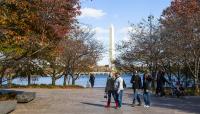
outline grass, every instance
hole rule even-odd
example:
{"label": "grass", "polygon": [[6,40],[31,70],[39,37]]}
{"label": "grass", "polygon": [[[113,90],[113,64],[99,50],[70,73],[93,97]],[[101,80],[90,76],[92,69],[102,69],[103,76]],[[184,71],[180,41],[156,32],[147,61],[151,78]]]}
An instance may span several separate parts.
{"label": "grass", "polygon": [[[200,93],[196,93],[194,89],[195,88],[185,88],[185,96],[200,96]],[[170,97],[171,92],[171,88],[165,88],[165,92],[167,96],[168,94]]]}
{"label": "grass", "polygon": [[17,94],[15,93],[8,93],[6,94],[0,94],[0,101],[13,100],[15,99]]}
{"label": "grass", "polygon": [[69,85],[63,86],[59,85],[55,85],[41,84],[37,84],[25,85],[21,85],[13,84],[8,88],[40,88],[55,89],[80,89],[85,87],[78,85]]}

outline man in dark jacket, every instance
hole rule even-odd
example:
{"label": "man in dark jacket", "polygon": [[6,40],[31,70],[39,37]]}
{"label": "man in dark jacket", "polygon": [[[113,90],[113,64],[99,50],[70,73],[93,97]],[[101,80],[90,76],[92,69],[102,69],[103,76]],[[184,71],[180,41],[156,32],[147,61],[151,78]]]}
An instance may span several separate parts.
{"label": "man in dark jacket", "polygon": [[160,96],[161,96],[165,95],[164,88],[165,83],[167,82],[169,85],[169,83],[164,76],[165,74],[166,73],[162,70],[159,70],[159,71],[157,75],[157,82],[156,95],[159,95],[160,92]]}
{"label": "man in dark jacket", "polygon": [[138,73],[137,72],[136,70],[135,73],[133,73],[132,77],[130,82],[132,83],[133,93],[133,101],[132,106],[134,107],[136,102],[136,98],[139,106],[142,104],[141,103],[139,91],[140,88],[141,90],[141,79]]}
{"label": "man in dark jacket", "polygon": [[151,75],[150,74],[148,70],[146,71],[145,72],[143,78],[143,85],[144,95],[143,93],[144,99],[144,104],[145,102],[144,106],[145,108],[149,108],[150,106],[150,93],[152,80],[153,80]]}

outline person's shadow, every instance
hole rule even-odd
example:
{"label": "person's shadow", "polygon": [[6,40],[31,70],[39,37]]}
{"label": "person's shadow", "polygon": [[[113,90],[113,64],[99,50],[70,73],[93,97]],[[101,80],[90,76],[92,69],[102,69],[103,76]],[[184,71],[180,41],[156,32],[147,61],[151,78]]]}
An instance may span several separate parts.
{"label": "person's shadow", "polygon": [[88,105],[100,107],[106,107],[102,104],[93,103],[85,102],[79,102],[86,105]]}
{"label": "person's shadow", "polygon": [[[79,102],[86,105],[89,105],[99,107],[105,107],[105,105],[101,104],[94,103],[88,102]],[[122,105],[131,106],[131,104],[126,103],[122,103]],[[105,102],[106,103],[108,101],[102,101],[100,102]],[[114,103],[116,102],[112,102],[110,103]],[[114,106],[113,107],[114,109]]]}
{"label": "person's shadow", "polygon": [[[133,104],[126,103],[122,103],[122,105],[131,106]],[[108,101],[102,101],[100,102],[105,102],[106,103]],[[116,102],[112,102],[110,103],[114,103]]]}

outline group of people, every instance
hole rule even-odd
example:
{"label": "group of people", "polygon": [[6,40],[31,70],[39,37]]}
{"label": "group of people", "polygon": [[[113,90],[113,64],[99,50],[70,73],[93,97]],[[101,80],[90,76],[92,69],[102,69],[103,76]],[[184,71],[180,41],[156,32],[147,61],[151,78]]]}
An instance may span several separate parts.
{"label": "group of people", "polygon": [[[141,104],[140,94],[141,90],[143,90],[144,102],[144,107],[150,107],[150,91],[152,78],[149,72],[147,71],[144,72],[144,75],[142,80],[141,78],[137,72],[138,71],[135,71],[132,77],[130,82],[132,83],[133,93],[133,101],[132,106],[135,106],[136,104],[136,99],[138,102],[139,107],[142,103]],[[113,97],[115,102],[115,108],[120,108],[122,105],[122,101],[123,91],[126,85],[122,77],[116,72],[117,73],[113,73],[108,77],[105,89],[105,93],[107,94],[108,98],[107,103],[105,107],[110,107],[111,99],[111,97]]]}
{"label": "group of people", "polygon": [[116,104],[115,108],[120,108],[122,105],[122,99],[124,87],[124,83],[125,83],[123,79],[119,74],[120,73],[115,72],[115,73],[110,74],[107,80],[105,90],[106,95],[107,93],[108,98],[106,107],[108,107],[106,108],[110,107],[111,99],[111,97],[112,95],[115,101],[115,105]]}
{"label": "group of people", "polygon": [[141,78],[137,72],[136,70],[132,77],[130,82],[132,83],[133,93],[133,101],[132,106],[134,107],[136,105],[136,101],[138,102],[138,106],[141,106],[142,102],[141,104],[141,97],[140,99],[141,93],[143,93],[144,101],[144,107],[148,107],[146,108],[150,107],[150,93],[151,87],[152,77],[148,71],[145,71],[142,80]]}
{"label": "group of people", "polygon": [[[148,70],[145,70],[143,76],[140,76],[138,72],[136,71],[134,71],[130,81],[130,83],[132,83],[133,94],[133,98],[132,105],[133,107],[137,105],[139,106],[143,105],[142,104],[141,97],[143,95],[144,102],[144,106],[145,108],[149,108],[151,103],[150,98],[151,90],[151,86],[152,82],[156,80],[156,95],[161,97],[165,95],[164,89],[165,83],[171,84],[170,82],[166,80],[165,75],[164,77],[165,73],[163,70],[159,70],[154,79]],[[105,90],[105,98],[107,98],[107,103],[105,107],[109,108],[111,103],[111,99],[113,96],[115,103],[115,108],[119,108],[123,105],[122,104],[123,91],[126,86],[124,79],[121,77],[119,72],[111,72],[108,77],[107,80]],[[181,86],[177,86],[179,87],[175,89],[175,94],[180,95],[182,95],[184,89],[181,88]],[[92,73],[90,76],[89,82],[91,83],[91,86],[93,89],[94,85],[95,77]],[[136,103],[137,101],[137,104]]]}

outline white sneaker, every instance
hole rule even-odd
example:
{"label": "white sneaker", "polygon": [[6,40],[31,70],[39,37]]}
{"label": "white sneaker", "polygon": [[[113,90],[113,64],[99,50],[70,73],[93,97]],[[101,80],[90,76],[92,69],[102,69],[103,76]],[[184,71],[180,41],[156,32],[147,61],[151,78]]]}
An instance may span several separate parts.
{"label": "white sneaker", "polygon": [[146,106],[148,105],[144,105],[144,108],[148,107]]}
{"label": "white sneaker", "polygon": [[146,108],[150,108],[150,106],[148,105],[146,105]]}

